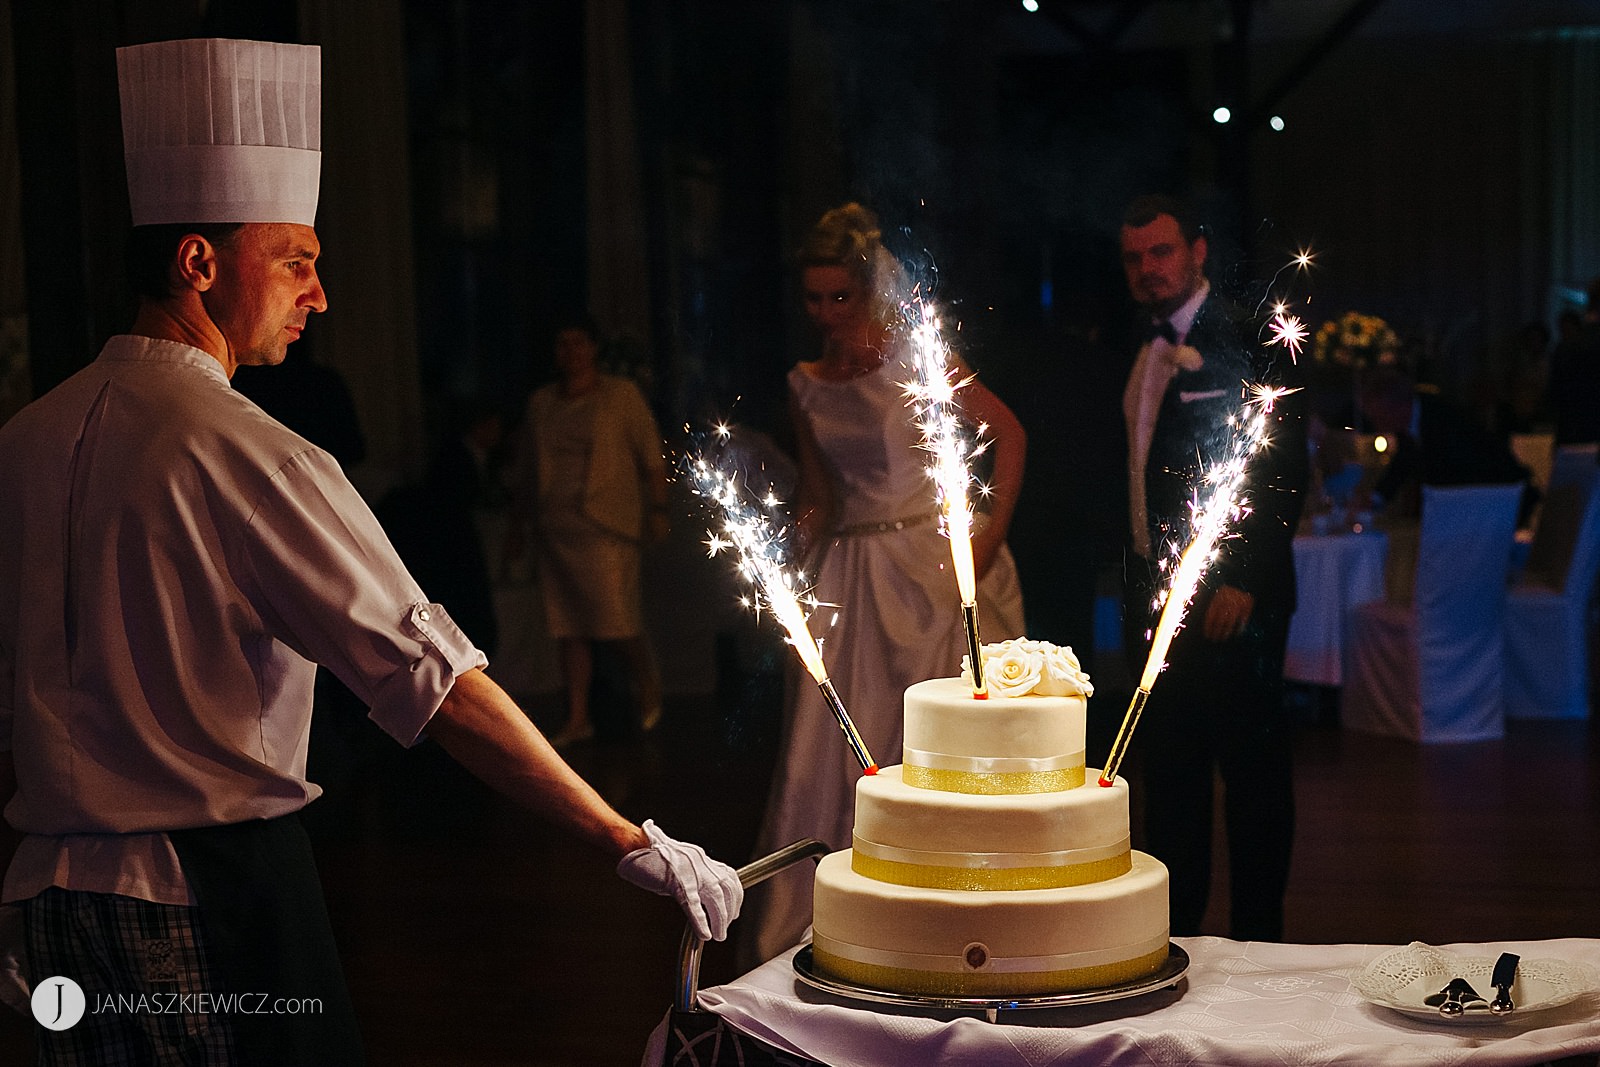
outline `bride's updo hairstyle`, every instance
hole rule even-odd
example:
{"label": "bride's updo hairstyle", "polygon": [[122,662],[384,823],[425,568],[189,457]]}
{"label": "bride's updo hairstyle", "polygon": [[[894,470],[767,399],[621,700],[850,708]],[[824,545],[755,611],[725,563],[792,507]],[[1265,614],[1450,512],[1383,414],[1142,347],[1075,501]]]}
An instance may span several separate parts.
{"label": "bride's updo hairstyle", "polygon": [[843,267],[870,295],[873,318],[886,327],[897,320],[900,302],[907,294],[906,276],[902,265],[882,244],[878,216],[872,211],[855,201],[827,211],[814,225],[800,249],[799,262],[801,268],[823,266]]}

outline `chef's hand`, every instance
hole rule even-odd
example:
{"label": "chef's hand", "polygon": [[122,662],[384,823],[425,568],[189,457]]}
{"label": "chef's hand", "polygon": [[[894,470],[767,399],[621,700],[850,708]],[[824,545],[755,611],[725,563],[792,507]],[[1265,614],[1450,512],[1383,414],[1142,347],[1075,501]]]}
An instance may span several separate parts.
{"label": "chef's hand", "polygon": [[24,928],[22,910],[14,906],[0,906],[0,1002],[24,1015],[31,1014],[29,985],[22,974],[24,951]]}
{"label": "chef's hand", "polygon": [[1212,642],[1230,640],[1241,635],[1244,630],[1253,610],[1254,600],[1253,595],[1235,587],[1224,585],[1216,589],[1206,609],[1203,624],[1203,635]]}
{"label": "chef's hand", "polygon": [[744,893],[736,871],[724,863],[711,859],[700,846],[676,841],[663,833],[650,819],[641,824],[652,845],[628,853],[619,862],[617,872],[624,880],[655,893],[675,897],[702,940],[725,940],[729,926],[739,913]]}

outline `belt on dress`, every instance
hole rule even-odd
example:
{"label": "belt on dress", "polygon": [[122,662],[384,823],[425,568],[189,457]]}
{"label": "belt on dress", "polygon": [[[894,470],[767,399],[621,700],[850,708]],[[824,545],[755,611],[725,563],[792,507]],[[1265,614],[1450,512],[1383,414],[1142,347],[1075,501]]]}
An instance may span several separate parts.
{"label": "belt on dress", "polygon": [[860,522],[841,527],[836,532],[835,536],[842,537],[864,536],[897,531],[925,524],[935,519],[938,514],[935,510],[891,520]]}

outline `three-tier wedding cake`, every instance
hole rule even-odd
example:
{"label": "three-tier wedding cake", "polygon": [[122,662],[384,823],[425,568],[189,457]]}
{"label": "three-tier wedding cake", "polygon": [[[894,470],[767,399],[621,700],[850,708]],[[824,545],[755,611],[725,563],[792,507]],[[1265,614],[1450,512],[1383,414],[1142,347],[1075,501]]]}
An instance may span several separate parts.
{"label": "three-tier wedding cake", "polygon": [[967,676],[920,681],[904,693],[904,764],[858,780],[852,848],[824,858],[815,879],[813,957],[818,972],[870,988],[943,996],[1023,996],[1108,987],[1155,974],[1169,957],[1168,875],[1162,862],[1130,848],[1128,790],[1124,779],[1102,787],[1085,762],[1086,709],[1092,686],[1069,648],[1018,639],[982,648],[988,699],[975,699]]}

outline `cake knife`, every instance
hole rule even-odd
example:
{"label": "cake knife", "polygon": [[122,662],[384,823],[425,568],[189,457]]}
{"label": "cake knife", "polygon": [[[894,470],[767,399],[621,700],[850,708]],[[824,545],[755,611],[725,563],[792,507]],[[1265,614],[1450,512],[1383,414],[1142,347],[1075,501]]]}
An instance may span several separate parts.
{"label": "cake knife", "polygon": [[1507,952],[1501,954],[1495,963],[1490,981],[1496,987],[1497,993],[1489,1007],[1492,1014],[1501,1015],[1512,1013],[1514,1006],[1510,993],[1510,988],[1514,981],[1520,959],[1518,955]]}

